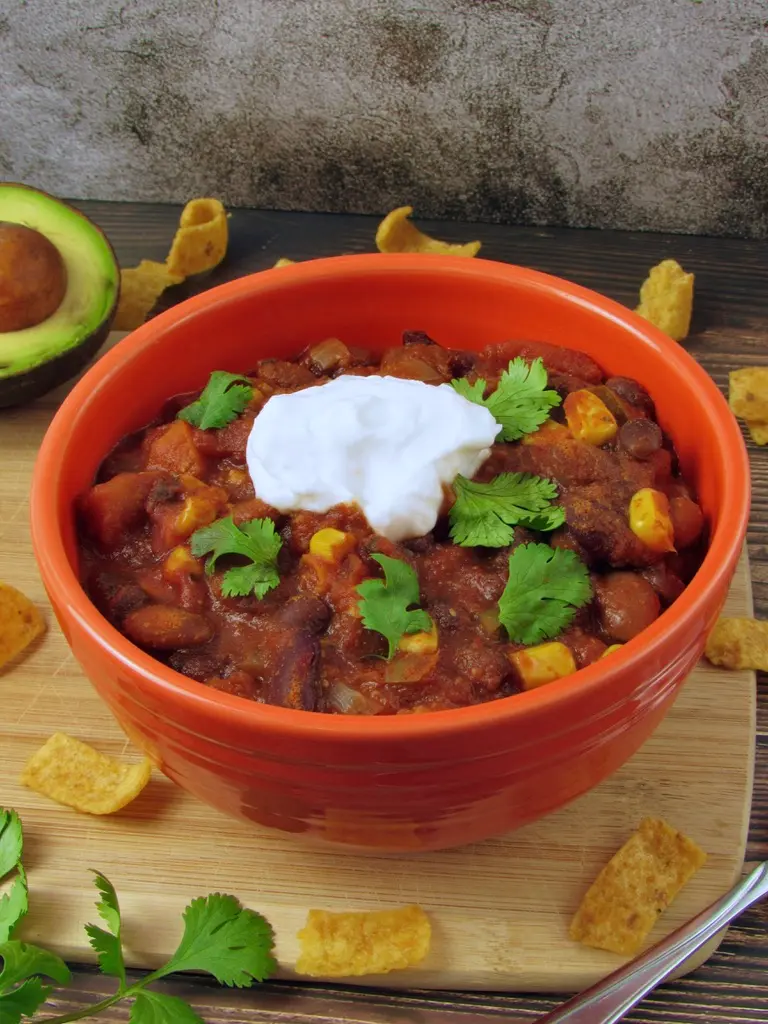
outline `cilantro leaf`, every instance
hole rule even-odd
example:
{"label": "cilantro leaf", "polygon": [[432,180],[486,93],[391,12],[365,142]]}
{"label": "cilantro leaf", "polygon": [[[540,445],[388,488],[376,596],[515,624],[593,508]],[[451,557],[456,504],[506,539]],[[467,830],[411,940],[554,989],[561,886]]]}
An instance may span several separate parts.
{"label": "cilantro leaf", "polygon": [[524,644],[534,644],[557,635],[571,623],[577,609],[588,603],[593,594],[587,568],[572,551],[552,548],[545,544],[530,543],[518,546],[511,554],[509,560],[509,578],[499,602],[499,618],[512,641]]}
{"label": "cilantro leaf", "polygon": [[276,533],[274,523],[268,518],[251,520],[237,527],[231,517],[226,517],[196,531],[190,539],[190,549],[195,558],[209,554],[206,564],[206,572],[210,574],[215,570],[218,559],[226,555],[240,555],[250,560],[251,565],[232,568],[225,572],[222,579],[222,592],[225,597],[254,595],[259,599],[279,584],[280,580],[277,564],[277,557],[283,543],[281,537]]}
{"label": "cilantro leaf", "polygon": [[28,911],[28,887],[26,874],[20,862],[17,866],[18,876],[15,880],[9,892],[0,897],[0,943],[8,942],[16,926]]}
{"label": "cilantro leaf", "polygon": [[71,979],[69,968],[58,956],[42,948],[15,940],[0,944],[0,959],[3,963],[3,968],[0,972],[0,993],[5,993],[12,987],[27,979],[37,975],[48,977],[63,985],[68,984]]}
{"label": "cilantro leaf", "polygon": [[23,838],[21,822],[15,811],[0,809],[0,881],[15,868],[20,861],[23,845]]}
{"label": "cilantro leaf", "polygon": [[186,1002],[176,997],[159,993],[146,989],[139,992],[131,1008],[129,1024],[205,1024]]}
{"label": "cilantro leaf", "polygon": [[242,906],[236,898],[230,895],[215,893],[206,897],[193,900],[184,911],[185,930],[178,948],[168,963],[155,973],[154,977],[162,977],[174,972],[195,970],[210,973],[222,984],[239,987],[250,987],[255,980],[262,981],[273,974],[276,969],[276,963],[272,954],[274,939],[272,928],[262,916]]}
{"label": "cilantro leaf", "polygon": [[557,485],[548,479],[525,473],[502,473],[487,483],[478,483],[458,475],[452,485],[457,498],[449,513],[451,527],[450,535],[454,542],[462,546],[504,547],[512,543],[516,524],[538,531],[552,530],[563,524],[566,515],[561,507],[551,504],[557,496]]}
{"label": "cilantro leaf", "polygon": [[253,396],[253,388],[246,377],[224,371],[214,371],[198,400],[183,408],[177,413],[176,417],[204,430],[224,427],[244,411]]}
{"label": "cilantro leaf", "polygon": [[537,357],[529,364],[520,356],[510,361],[507,369],[502,373],[496,390],[487,398],[483,397],[488,382],[481,378],[470,385],[465,379],[454,380],[450,383],[458,393],[469,400],[488,408],[502,428],[498,440],[513,441],[536,430],[548,418],[550,409],[560,404],[561,399],[557,392],[547,388],[547,372],[541,358]]}
{"label": "cilantro leaf", "polygon": [[31,1017],[47,999],[52,990],[51,986],[44,985],[40,978],[32,977],[25,980],[11,990],[0,994],[0,1024],[20,1024],[22,1017]]}
{"label": "cilantro leaf", "polygon": [[109,930],[104,929],[92,924],[87,924],[85,928],[90,944],[97,955],[100,970],[104,973],[119,978],[120,990],[124,989],[126,982],[125,966],[122,953],[120,909],[115,889],[104,875],[95,872],[95,882],[101,898],[97,904],[97,911]]}
{"label": "cilantro leaf", "polygon": [[359,606],[364,626],[383,635],[388,643],[388,660],[393,657],[399,640],[405,634],[430,631],[433,622],[427,612],[419,608],[411,610],[411,606],[420,603],[419,585],[416,573],[406,562],[383,555],[375,554],[371,557],[383,567],[385,580],[375,579],[365,581],[356,587],[356,592],[362,596]]}

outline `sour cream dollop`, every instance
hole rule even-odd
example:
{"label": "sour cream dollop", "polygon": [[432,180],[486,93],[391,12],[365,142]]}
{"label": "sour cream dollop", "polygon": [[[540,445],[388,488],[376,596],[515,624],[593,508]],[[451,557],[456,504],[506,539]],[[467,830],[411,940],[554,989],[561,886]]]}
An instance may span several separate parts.
{"label": "sour cream dollop", "polygon": [[257,496],[283,513],[301,510],[324,512],[339,503],[357,503],[376,532],[394,541],[425,535],[435,526],[443,499],[442,484],[450,484],[458,473],[471,478],[485,460],[501,427],[486,408],[468,401],[449,386],[383,376],[356,377],[343,375],[325,384],[269,399],[255,420],[247,443],[246,462]]}

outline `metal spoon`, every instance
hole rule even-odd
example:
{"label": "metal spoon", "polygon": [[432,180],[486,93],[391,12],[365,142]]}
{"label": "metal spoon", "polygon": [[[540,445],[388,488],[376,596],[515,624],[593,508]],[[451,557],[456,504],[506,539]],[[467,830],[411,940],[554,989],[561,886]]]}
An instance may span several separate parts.
{"label": "metal spoon", "polygon": [[768,862],[763,862],[728,893],[687,923],[635,960],[617,970],[594,986],[569,1000],[552,1013],[538,1019],[537,1024],[615,1024],[651,991],[665,980],[693,954],[740,914],[768,894]]}

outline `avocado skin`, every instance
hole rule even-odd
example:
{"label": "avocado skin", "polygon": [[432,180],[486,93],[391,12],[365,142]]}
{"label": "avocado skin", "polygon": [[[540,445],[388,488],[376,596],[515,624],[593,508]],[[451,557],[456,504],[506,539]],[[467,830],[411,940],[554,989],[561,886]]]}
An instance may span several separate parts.
{"label": "avocado skin", "polygon": [[0,182],[0,188],[7,187],[22,189],[67,208],[88,223],[91,228],[99,234],[111,256],[116,275],[114,301],[100,324],[77,345],[38,365],[8,377],[0,378],[0,409],[13,408],[29,403],[71,380],[92,360],[107,338],[118,306],[120,294],[120,269],[113,247],[102,230],[80,210],[65,201],[33,187],[14,182]]}
{"label": "avocado skin", "polygon": [[16,407],[33,401],[72,379],[89,363],[107,338],[117,304],[110,316],[101,327],[91,334],[78,346],[32,369],[8,378],[0,379],[0,409]]}

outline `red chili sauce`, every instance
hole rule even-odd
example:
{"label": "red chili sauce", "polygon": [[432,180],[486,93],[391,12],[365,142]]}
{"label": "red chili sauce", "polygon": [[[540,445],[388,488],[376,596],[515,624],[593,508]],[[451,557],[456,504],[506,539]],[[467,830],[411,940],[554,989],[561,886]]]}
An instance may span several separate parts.
{"label": "red chili sauce", "polygon": [[[125,439],[103,462],[95,484],[79,501],[78,522],[82,580],[88,593],[105,617],[133,642],[179,672],[217,690],[259,702],[324,713],[397,714],[458,708],[507,697],[550,679],[516,656],[526,645],[511,640],[499,620],[498,603],[508,581],[510,553],[523,543],[535,542],[572,550],[588,569],[593,595],[561,633],[542,642],[564,645],[574,670],[598,660],[611,645],[629,642],[678,597],[699,566],[704,552],[704,519],[690,487],[680,476],[674,449],[656,423],[653,400],[639,383],[624,377],[608,378],[586,354],[541,343],[511,341],[475,353],[444,349],[420,332],[405,332],[403,344],[378,357],[331,339],[307,350],[294,361],[263,359],[249,375],[254,395],[242,414],[221,429],[199,429],[175,415],[198,395],[171,399],[154,424]],[[462,547],[450,540],[448,514],[454,496],[448,492],[438,523],[430,534],[397,544],[375,534],[357,507],[337,506],[324,513],[281,514],[256,497],[245,464],[246,443],[253,421],[269,396],[318,385],[339,374],[384,374],[438,385],[458,378],[485,379],[489,395],[513,357],[542,358],[550,386],[564,399],[541,429],[515,442],[498,442],[474,479],[483,483],[507,472],[529,472],[556,482],[566,524],[546,534],[515,526],[513,544],[504,548]],[[280,582],[263,597],[224,597],[220,581],[237,557],[221,558],[210,575],[202,558],[192,557],[188,541],[196,530],[229,515],[236,524],[271,518],[283,542],[277,560]],[[424,645],[404,643],[388,661],[385,637],[362,624],[358,584],[383,577],[374,553],[405,561],[417,575],[421,605],[436,627]],[[673,530],[674,551],[648,546],[630,523],[630,502],[642,489],[652,489]],[[585,391],[597,397],[615,420],[615,433],[603,443],[586,440],[575,429]],[[329,560],[309,552],[312,536],[330,526],[348,535]]]}

